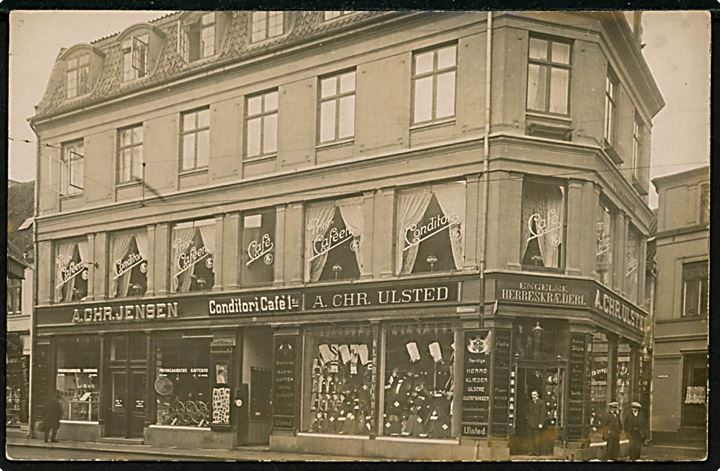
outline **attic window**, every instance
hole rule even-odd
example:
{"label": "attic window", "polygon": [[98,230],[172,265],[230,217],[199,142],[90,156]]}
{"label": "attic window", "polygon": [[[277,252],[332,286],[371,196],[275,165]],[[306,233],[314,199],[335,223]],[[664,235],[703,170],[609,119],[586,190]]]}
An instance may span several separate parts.
{"label": "attic window", "polygon": [[252,42],[256,42],[279,36],[284,33],[284,16],[282,11],[260,11],[252,13],[252,30],[251,38]]}
{"label": "attic window", "polygon": [[85,54],[80,56],[69,59],[67,63],[66,84],[67,98],[72,98],[83,95],[89,92],[89,77],[90,73],[89,58],[89,54]]}
{"label": "attic window", "polygon": [[325,11],[324,14],[324,20],[327,21],[344,16],[348,15],[353,13],[355,11]]}
{"label": "attic window", "polygon": [[186,62],[191,62],[216,55],[216,12],[210,12],[203,15],[195,21],[184,26],[180,31],[178,41],[179,47],[179,51]]}
{"label": "attic window", "polygon": [[123,53],[123,81],[128,81],[147,76],[148,69],[149,33],[137,36],[133,36],[125,40],[122,45]]}

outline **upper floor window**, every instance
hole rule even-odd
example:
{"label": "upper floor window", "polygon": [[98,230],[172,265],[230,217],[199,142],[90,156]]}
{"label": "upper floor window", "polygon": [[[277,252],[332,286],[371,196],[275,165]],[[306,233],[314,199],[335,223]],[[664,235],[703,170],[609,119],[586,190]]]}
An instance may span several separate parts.
{"label": "upper floor window", "polygon": [[701,261],[699,262],[686,263],[682,265],[682,280],[683,284],[682,311],[682,317],[702,315],[708,315],[708,261]]}
{"label": "upper floor window", "polygon": [[22,280],[14,278],[7,277],[7,296],[6,303],[8,315],[14,315],[21,314],[22,310]]}
{"label": "upper floor window", "polygon": [[143,125],[137,125],[132,127],[118,130],[118,183],[124,183],[141,180],[142,176],[143,150]]}
{"label": "upper floor window", "polygon": [[607,286],[611,286],[613,270],[613,245],[614,223],[613,213],[608,205],[601,203],[599,206],[596,231],[596,271],[600,276],[601,282]]}
{"label": "upper floor window", "polygon": [[200,291],[211,289],[214,285],[215,279],[214,266],[215,238],[215,219],[209,219],[198,221],[174,224],[172,232],[172,247],[171,282],[172,292],[181,292]]}
{"label": "upper floor window", "polygon": [[284,14],[280,11],[258,11],[252,13],[252,18],[251,41],[256,42],[282,35],[284,32]]}
{"label": "upper floor window", "polygon": [[464,239],[466,204],[466,185],[464,181],[460,181],[406,190],[399,192],[396,213],[397,228],[396,239],[396,273],[403,275],[407,274],[438,271],[462,270],[464,262]]}
{"label": "upper floor window", "polygon": [[201,15],[197,20],[185,26],[179,37],[179,45],[182,56],[185,60],[190,62],[205,58],[210,57],[216,54],[216,12],[212,12]]}
{"label": "upper floor window", "polygon": [[625,292],[633,303],[637,303],[638,299],[639,267],[639,262],[641,255],[641,234],[635,229],[629,226],[625,252]]}
{"label": "upper floor window", "polygon": [[324,143],[353,137],[355,124],[355,85],[356,71],[352,71],[320,79],[320,143]]}
{"label": "upper floor window", "polygon": [[274,208],[264,211],[244,214],[242,220],[242,282],[244,286],[273,282],[274,278],[276,212]]}
{"label": "upper floor window", "polygon": [[355,279],[365,272],[366,267],[363,266],[363,251],[366,250],[368,234],[365,229],[363,207],[360,200],[350,199],[313,204],[307,207],[305,223],[305,279],[310,282],[344,279]]}
{"label": "upper floor window", "polygon": [[708,183],[700,184],[700,224],[707,224],[710,220],[710,186]]}
{"label": "upper floor window", "polygon": [[570,70],[571,66],[571,46],[569,42],[559,40],[530,37],[529,43],[528,64],[527,110],[567,115],[569,107]]}
{"label": "upper floor window", "polygon": [[563,263],[565,187],[561,185],[527,180],[523,184],[522,211],[522,236],[523,244],[521,261],[523,266],[530,267],[561,268]]}
{"label": "upper floor window", "polygon": [[80,56],[67,60],[66,86],[67,98],[71,98],[87,94],[89,91],[90,83],[89,79],[90,73],[89,54],[84,54]]}
{"label": "upper floor window", "polygon": [[209,160],[209,135],[210,119],[209,108],[203,108],[203,109],[182,113],[181,134],[182,153],[181,158],[181,171],[197,169],[207,167]]}
{"label": "upper floor window", "polygon": [[326,21],[348,15],[353,13],[353,11],[324,11],[324,20]]}
{"label": "upper floor window", "polygon": [[62,154],[61,187],[62,195],[68,195],[75,194],[83,192],[84,188],[84,145],[83,140],[79,140],[68,143],[62,144]]}
{"label": "upper floor window", "polygon": [[632,158],[632,174],[637,180],[639,173],[639,167],[641,163],[642,151],[643,124],[639,115],[636,111],[633,124],[633,135]]}
{"label": "upper floor window", "polygon": [[604,117],[604,130],[603,135],[606,142],[610,144],[614,144],[615,140],[616,124],[618,81],[614,73],[609,69],[606,78],[605,96]]}
{"label": "upper floor window", "polygon": [[148,74],[148,62],[149,40],[149,34],[128,37],[122,44],[123,56],[123,80],[128,81],[143,77]]}
{"label": "upper floor window", "polygon": [[145,228],[132,231],[113,233],[110,240],[111,264],[112,268],[109,272],[110,280],[110,294],[111,298],[143,295],[147,289],[147,278],[149,269],[148,262],[148,238]]}
{"label": "upper floor window", "polygon": [[277,153],[278,92],[276,90],[249,97],[246,104],[246,157],[257,157]]}
{"label": "upper floor window", "polygon": [[413,123],[417,124],[445,118],[453,117],[455,113],[455,88],[457,65],[457,45],[450,45],[427,51],[415,53],[413,57]]}
{"label": "upper floor window", "polygon": [[56,302],[65,302],[76,301],[84,299],[88,294],[89,262],[89,246],[87,238],[59,241],[55,246],[55,262],[56,266],[54,280],[55,294],[54,298]]}

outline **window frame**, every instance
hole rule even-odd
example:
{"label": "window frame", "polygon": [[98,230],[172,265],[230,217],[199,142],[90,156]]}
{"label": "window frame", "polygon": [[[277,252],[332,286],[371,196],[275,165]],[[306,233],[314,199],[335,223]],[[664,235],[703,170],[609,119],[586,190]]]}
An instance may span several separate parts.
{"label": "window frame", "polygon": [[[459,68],[458,63],[458,41],[437,45],[431,47],[413,51],[411,66],[411,111],[410,115],[411,127],[420,127],[436,123],[455,120],[457,115],[457,90],[458,72]],[[438,77],[450,72],[454,72],[453,85],[453,111],[449,116],[437,117],[438,99]],[[430,119],[420,121],[416,121],[417,98],[416,93],[417,82],[429,77],[432,78],[431,115]],[[433,53],[433,64],[432,69],[428,72],[416,73],[416,65],[417,57],[428,53]],[[442,68],[438,68],[438,61],[439,51],[452,47],[455,51],[454,60],[454,65]]]}
{"label": "window frame", "polygon": [[[204,106],[180,113],[179,134],[179,151],[180,155],[179,162],[179,171],[181,174],[196,171],[207,170],[209,166],[210,152],[210,106]],[[207,132],[207,146],[208,162],[204,165],[198,165],[198,141],[197,136],[202,132]],[[186,135],[195,134],[193,150],[193,160],[194,164],[192,167],[184,168],[185,157],[184,140]],[[194,128],[190,130],[184,129],[185,116],[195,114],[194,123]],[[208,123],[206,127],[198,128],[199,116],[201,112],[208,112]]]}
{"label": "window frame", "polygon": [[617,121],[618,115],[617,98],[619,83],[617,76],[612,69],[608,67],[605,84],[604,105],[603,132],[603,138],[606,144],[610,146],[614,146],[617,138]]}
{"label": "window frame", "polygon": [[[72,196],[84,193],[84,139],[79,139],[66,142],[61,145],[61,196]],[[82,169],[82,181],[80,187],[72,176],[76,175],[73,169],[77,168],[79,164]],[[72,149],[79,145],[82,154]]]}
{"label": "window frame", "polygon": [[[533,175],[526,175],[523,179],[523,185],[520,202],[521,200],[520,211],[521,217],[519,230],[520,232],[519,263],[523,271],[529,272],[533,271],[544,272],[552,272],[559,273],[564,272],[567,264],[567,237],[568,209],[569,205],[568,198],[568,182],[564,180],[555,180]],[[527,247],[523,250],[524,245],[523,236],[524,226],[527,226],[527,221],[523,221],[523,215],[525,200],[525,185],[528,183],[547,185],[551,185],[562,189],[562,225],[561,229],[562,236],[560,244],[560,261],[557,267],[550,267],[522,264]]]}
{"label": "window frame", "polygon": [[[573,55],[573,40],[569,38],[562,38],[531,33],[528,39],[527,66],[526,70],[527,74],[527,81],[525,106],[526,112],[534,113],[538,113],[561,117],[569,117],[571,112],[571,98]],[[537,65],[538,67],[546,69],[546,86],[543,109],[539,109],[531,108],[529,102],[529,92],[530,84],[529,73],[531,65]],[[561,113],[550,110],[552,94],[552,73],[553,69],[567,70],[567,86],[565,90],[565,105],[566,111]],[[531,58],[530,53],[530,43],[532,39],[547,42],[548,59],[539,59]],[[553,43],[563,44],[568,47],[568,63],[554,62],[552,58]]]}
{"label": "window frame", "polygon": [[[284,35],[286,31],[285,21],[286,21],[285,11],[262,10],[264,11],[252,11],[250,17],[250,42],[254,44],[273,39]],[[280,16],[280,31],[271,35],[271,18]],[[262,29],[256,29],[255,26],[263,22]],[[258,32],[262,31],[262,37],[256,37],[256,32]],[[263,15],[263,19],[257,18],[256,20],[256,15]]]}
{"label": "window frame", "polygon": [[[133,125],[117,129],[117,145],[116,184],[118,185],[136,183],[142,180],[143,176],[142,168],[144,163],[144,128],[142,123]],[[130,178],[126,180],[123,179],[124,169],[123,164],[124,162],[122,156],[124,151],[130,151]],[[140,172],[138,176],[134,178],[133,171],[133,157],[134,153],[133,150],[139,146],[140,151],[140,155],[138,164]],[[124,132],[129,132],[130,138],[130,144],[125,146],[122,143],[122,136]],[[139,143],[134,142],[135,133],[132,131],[140,129],[141,134]]]}
{"label": "window frame", "polygon": [[342,10],[338,11],[334,10],[327,10],[323,12],[323,21],[325,22],[330,21],[350,15],[356,12],[353,10]]}
{"label": "window frame", "polygon": [[6,306],[8,301],[10,301],[10,307],[7,312],[7,316],[16,316],[22,314],[22,288],[23,280],[9,277],[7,277],[7,295]]}
{"label": "window frame", "polygon": [[[685,273],[686,267],[690,268],[691,265],[706,265],[705,273],[709,273],[709,260],[704,259],[700,260],[692,260],[681,262],[681,284],[682,293],[680,314],[681,318],[696,318],[709,315],[709,309],[708,305],[709,295],[709,280],[708,275],[702,278],[698,277],[693,277],[686,280]],[[697,295],[698,299],[697,312],[688,314],[687,311],[687,298],[688,284],[694,282],[700,283],[697,287],[698,291]],[[703,302],[703,283],[705,286],[705,302]]]}
{"label": "window frame", "polygon": [[[243,160],[248,161],[257,160],[271,157],[277,155],[278,149],[278,138],[279,134],[278,130],[279,116],[279,89],[275,88],[245,96],[244,111],[244,139]],[[275,123],[274,150],[265,152],[265,131],[266,119],[275,115]],[[250,155],[249,150],[250,142],[250,123],[259,120],[260,125],[259,136],[259,153]],[[250,100],[260,98],[261,102],[261,109],[258,113],[250,114]],[[275,109],[265,110],[267,97],[272,94],[276,95]]]}
{"label": "window frame", "polygon": [[[318,78],[317,139],[318,146],[351,141],[355,139],[356,116],[357,102],[357,71],[353,68],[327,75]],[[341,110],[340,103],[342,99],[353,96],[352,122],[352,133],[348,136],[340,137]],[[333,118],[333,138],[323,141],[322,138],[323,120],[322,108],[324,103],[335,102],[335,110]],[[335,91],[332,95],[325,97],[322,96],[323,81],[336,79]],[[345,92],[341,92],[341,81],[342,77],[350,74],[354,74],[353,83],[353,87],[351,91]]]}
{"label": "window frame", "polygon": [[700,209],[699,220],[700,224],[709,224],[710,220],[711,203],[710,200],[710,183],[701,183],[699,187],[700,195]]}
{"label": "window frame", "polygon": [[643,149],[642,142],[644,131],[644,126],[640,116],[636,109],[633,124],[633,141],[631,157],[631,167],[633,176],[637,181],[639,173],[639,164],[642,158],[642,153]]}
{"label": "window frame", "polygon": [[[67,63],[66,78],[66,98],[69,99],[80,97],[90,93],[90,61],[89,52],[81,55],[68,59]],[[80,80],[83,73],[85,74],[85,78],[84,82]],[[74,87],[70,87],[70,83],[74,83]],[[71,76],[74,76],[74,80],[71,81]]]}
{"label": "window frame", "polygon": [[[131,36],[123,41],[122,46],[123,57],[122,62],[122,72],[123,82],[128,82],[142,78],[149,75],[149,57],[150,41],[149,32]],[[135,64],[142,59],[141,69]],[[129,74],[133,75],[130,78]]]}

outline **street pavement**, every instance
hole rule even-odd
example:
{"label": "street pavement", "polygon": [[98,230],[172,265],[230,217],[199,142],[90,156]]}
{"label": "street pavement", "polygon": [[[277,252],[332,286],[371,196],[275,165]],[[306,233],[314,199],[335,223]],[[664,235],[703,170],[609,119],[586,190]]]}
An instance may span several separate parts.
{"label": "street pavement", "polygon": [[[11,460],[37,460],[60,461],[64,460],[127,461],[379,461],[370,459],[346,456],[287,453],[270,451],[268,447],[248,447],[229,450],[203,449],[183,449],[171,447],[161,447],[139,444],[124,444],[100,442],[80,442],[62,441],[54,443],[46,443],[42,440],[8,435],[6,439],[6,457]],[[654,444],[643,447],[641,460],[654,461],[689,461],[704,460],[706,453],[703,444]],[[544,459],[541,457],[528,457],[512,456],[512,460],[522,461]]]}

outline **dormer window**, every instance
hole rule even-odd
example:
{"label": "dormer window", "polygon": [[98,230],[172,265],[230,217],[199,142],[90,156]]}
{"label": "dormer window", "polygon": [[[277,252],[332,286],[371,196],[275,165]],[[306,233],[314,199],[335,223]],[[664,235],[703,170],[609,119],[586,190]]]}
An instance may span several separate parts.
{"label": "dormer window", "polygon": [[178,41],[180,52],[183,58],[187,62],[191,62],[213,56],[217,53],[216,43],[217,27],[217,13],[212,12],[201,15],[197,20],[187,24],[180,30]]}
{"label": "dormer window", "polygon": [[337,18],[344,16],[346,16],[353,13],[355,11],[325,11],[324,14],[324,21],[328,21]]}
{"label": "dormer window", "polygon": [[282,11],[274,11],[268,12],[266,11],[252,12],[252,30],[251,38],[252,42],[257,42],[282,35],[284,32],[284,16]]}
{"label": "dormer window", "polygon": [[122,42],[123,56],[123,81],[128,81],[143,77],[148,74],[148,61],[149,39],[149,33],[137,36],[132,36]]}
{"label": "dormer window", "polygon": [[81,96],[87,94],[90,90],[90,73],[89,54],[85,54],[68,60],[67,65],[66,86],[67,98],[73,98],[77,96]]}

